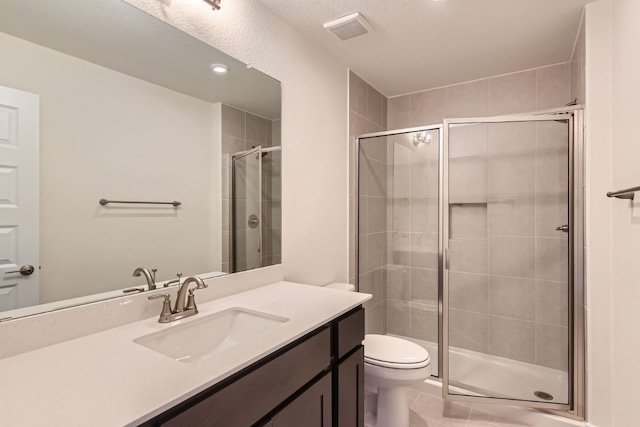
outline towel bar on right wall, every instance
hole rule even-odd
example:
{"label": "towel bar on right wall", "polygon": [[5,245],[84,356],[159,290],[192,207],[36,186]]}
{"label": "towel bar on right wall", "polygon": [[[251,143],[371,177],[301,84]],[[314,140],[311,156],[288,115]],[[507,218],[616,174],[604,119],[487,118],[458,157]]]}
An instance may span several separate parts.
{"label": "towel bar on right wall", "polygon": [[625,199],[634,200],[634,194],[636,191],[640,191],[640,186],[630,188],[613,192],[610,192],[606,193],[607,197],[615,197],[621,199]]}

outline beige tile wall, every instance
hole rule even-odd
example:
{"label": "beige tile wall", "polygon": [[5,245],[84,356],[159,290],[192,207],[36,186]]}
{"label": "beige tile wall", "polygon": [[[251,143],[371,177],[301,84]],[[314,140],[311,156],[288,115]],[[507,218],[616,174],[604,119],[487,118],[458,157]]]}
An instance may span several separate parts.
{"label": "beige tile wall", "polygon": [[[373,299],[365,303],[366,315],[366,333],[386,333],[387,315],[386,278],[386,195],[387,191],[386,164],[386,148],[384,142],[366,145],[360,167],[361,186],[360,191],[360,281],[360,291],[373,293]],[[349,272],[350,282],[355,284],[355,254],[356,224],[355,218],[356,202],[355,190],[356,186],[356,149],[355,136],[386,130],[387,99],[375,89],[354,73],[349,71],[349,178],[350,246],[349,251],[350,255]]]}
{"label": "beige tile wall", "polygon": [[[554,231],[566,209],[566,176],[562,174],[568,160],[559,151],[557,129],[552,125],[515,124],[495,126],[481,125],[456,128],[451,138],[474,142],[450,146],[451,237],[450,316],[452,345],[559,369],[566,368],[567,351],[554,344],[567,335],[567,270],[562,261],[567,239]],[[376,143],[367,146],[361,168],[361,278],[361,290],[375,294],[367,307],[367,332],[392,333],[437,342],[437,150],[432,157],[419,155],[410,141],[390,141],[379,137]],[[572,63],[563,64],[387,99],[386,129],[397,129],[440,123],[446,117],[472,117],[526,112],[564,106],[572,97]],[[379,117],[381,95],[355,74],[350,73],[350,209],[355,210],[354,135],[385,130],[385,123]],[[350,278],[354,280],[355,219],[352,214],[350,225],[351,259]]]}
{"label": "beige tile wall", "polygon": [[[559,236],[555,229],[563,221],[562,213],[566,211],[566,156],[560,151],[558,130],[551,124],[502,124],[468,126],[452,129],[450,152],[450,248],[451,254],[450,303],[451,345],[560,369],[566,368],[567,348],[557,349],[558,338],[567,336],[566,296],[567,292],[567,273],[563,255],[566,250],[566,235]],[[389,99],[388,122],[391,129],[437,123],[447,117],[468,117],[519,113],[564,106],[571,98],[571,64],[567,63]],[[388,331],[436,341],[437,317],[422,313],[412,316],[418,293],[437,295],[437,284],[435,280],[405,300],[406,293],[393,293],[401,299],[389,299]],[[420,317],[430,319],[427,325],[413,324]]]}

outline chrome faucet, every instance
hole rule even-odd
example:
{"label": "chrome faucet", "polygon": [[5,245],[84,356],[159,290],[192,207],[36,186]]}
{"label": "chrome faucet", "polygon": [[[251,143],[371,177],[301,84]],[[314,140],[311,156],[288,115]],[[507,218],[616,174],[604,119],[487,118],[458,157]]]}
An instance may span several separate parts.
{"label": "chrome faucet", "polygon": [[[172,310],[171,307],[170,294],[161,294],[153,295],[148,297],[149,300],[160,298],[164,298],[162,310],[158,322],[161,323],[167,323],[194,315],[198,313],[197,307],[195,303],[194,290],[206,288],[208,286],[197,276],[189,276],[184,281],[179,288],[175,305]],[[191,283],[196,283],[196,288],[192,289],[188,289]],[[186,295],[188,290],[188,296]]]}
{"label": "chrome faucet", "polygon": [[133,274],[134,277],[140,277],[138,276],[144,275],[146,279],[149,289],[150,290],[154,290],[156,289],[155,280],[155,274],[157,270],[158,269],[152,269],[153,273],[153,275],[151,274],[147,268],[146,268],[138,267],[140,268],[136,268]]}

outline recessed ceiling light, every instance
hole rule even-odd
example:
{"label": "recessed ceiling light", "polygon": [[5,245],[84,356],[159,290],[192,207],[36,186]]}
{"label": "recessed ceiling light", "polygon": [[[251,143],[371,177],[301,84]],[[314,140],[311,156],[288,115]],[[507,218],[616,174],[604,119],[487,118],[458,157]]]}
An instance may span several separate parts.
{"label": "recessed ceiling light", "polygon": [[212,71],[217,74],[219,75],[223,75],[227,73],[228,72],[228,68],[226,65],[222,64],[212,64],[211,67]]}

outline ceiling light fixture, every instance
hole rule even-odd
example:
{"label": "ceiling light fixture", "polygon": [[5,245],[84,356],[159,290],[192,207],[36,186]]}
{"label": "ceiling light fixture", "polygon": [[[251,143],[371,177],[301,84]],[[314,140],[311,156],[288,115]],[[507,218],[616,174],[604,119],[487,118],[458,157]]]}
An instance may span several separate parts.
{"label": "ceiling light fixture", "polygon": [[220,7],[221,0],[203,0],[205,1],[211,5],[213,10],[220,10],[221,6]]}
{"label": "ceiling light fixture", "polygon": [[216,74],[219,75],[223,75],[227,73],[228,71],[228,67],[224,64],[212,64],[211,67],[212,71]]}

